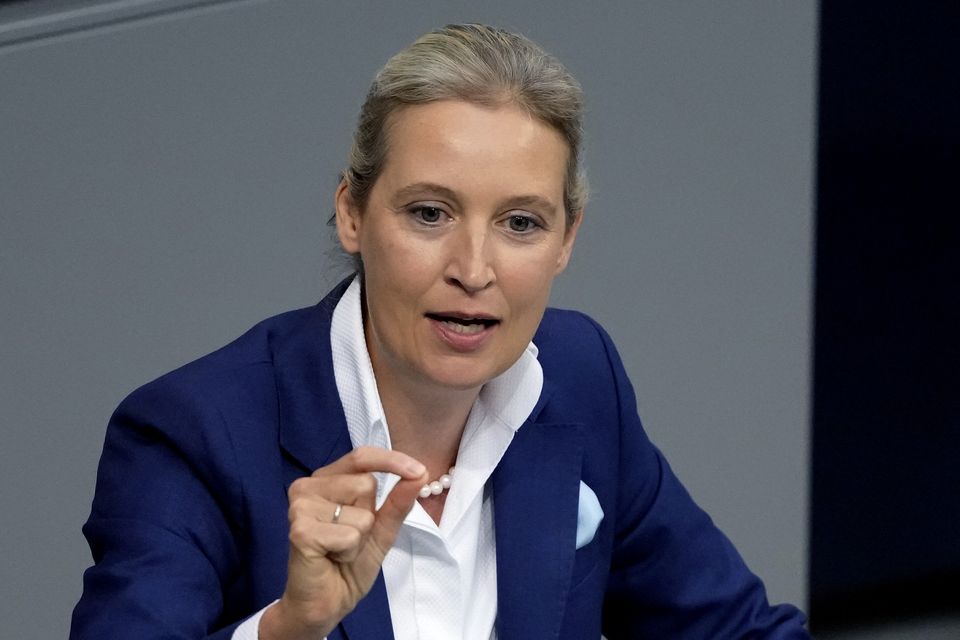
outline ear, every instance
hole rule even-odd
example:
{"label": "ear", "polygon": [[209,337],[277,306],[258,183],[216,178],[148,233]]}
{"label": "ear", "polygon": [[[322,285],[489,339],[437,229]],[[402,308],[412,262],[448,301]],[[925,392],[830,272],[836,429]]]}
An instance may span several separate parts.
{"label": "ear", "polygon": [[343,250],[352,255],[360,252],[360,232],[362,221],[361,213],[350,193],[347,180],[342,178],[335,193],[335,218],[338,236]]}
{"label": "ear", "polygon": [[575,214],[574,220],[566,230],[560,254],[558,257],[555,275],[560,274],[566,267],[569,261],[580,225],[583,217],[583,211],[581,210]]}

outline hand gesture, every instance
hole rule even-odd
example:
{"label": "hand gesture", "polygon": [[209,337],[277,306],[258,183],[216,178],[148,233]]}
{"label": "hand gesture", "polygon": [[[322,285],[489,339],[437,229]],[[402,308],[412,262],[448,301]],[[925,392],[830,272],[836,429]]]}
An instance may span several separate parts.
{"label": "hand gesture", "polygon": [[[290,546],[287,583],[282,598],[265,612],[260,622],[260,640],[319,640],[329,633],[356,605],[372,586],[406,516],[416,500],[420,489],[427,481],[426,468],[419,462],[401,452],[362,446],[330,464],[315,471],[311,476],[296,480],[289,488]],[[386,472],[398,475],[400,479],[378,512],[375,505],[377,484],[372,472]]]}

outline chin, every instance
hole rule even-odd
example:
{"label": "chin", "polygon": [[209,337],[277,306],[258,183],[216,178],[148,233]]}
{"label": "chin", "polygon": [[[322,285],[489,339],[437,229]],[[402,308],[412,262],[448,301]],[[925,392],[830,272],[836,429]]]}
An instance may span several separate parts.
{"label": "chin", "polygon": [[465,391],[478,389],[497,376],[498,372],[466,362],[468,363],[459,363],[455,366],[440,367],[428,372],[426,377],[434,384],[454,390]]}
{"label": "chin", "polygon": [[495,376],[478,378],[476,373],[471,372],[460,375],[443,375],[431,376],[433,382],[439,386],[443,387],[456,391],[468,391],[478,389]]}

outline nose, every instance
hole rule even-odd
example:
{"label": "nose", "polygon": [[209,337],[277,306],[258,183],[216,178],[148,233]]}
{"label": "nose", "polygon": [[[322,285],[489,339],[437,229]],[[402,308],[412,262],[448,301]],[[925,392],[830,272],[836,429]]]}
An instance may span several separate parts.
{"label": "nose", "polygon": [[487,288],[495,282],[496,278],[493,262],[493,250],[489,229],[477,226],[473,228],[465,224],[455,235],[454,241],[450,243],[445,278],[448,283],[458,287],[470,294],[479,292]]}

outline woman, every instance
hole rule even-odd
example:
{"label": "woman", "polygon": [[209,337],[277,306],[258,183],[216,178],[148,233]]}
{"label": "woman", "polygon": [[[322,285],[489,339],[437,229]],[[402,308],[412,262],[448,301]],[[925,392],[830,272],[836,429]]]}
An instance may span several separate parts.
{"label": "woman", "polygon": [[805,638],[802,615],[791,606],[769,607],[761,584],[681,486],[641,429],[629,382],[610,339],[597,324],[576,312],[545,311],[553,278],[567,265],[582,217],[587,186],[579,170],[581,93],[562,66],[523,37],[479,25],[462,25],[428,34],[390,60],[375,80],[363,108],[348,168],[336,192],[336,227],[343,249],[359,258],[358,275],[337,287],[318,306],[268,319],[230,345],[142,388],[121,403],[108,430],[92,513],[84,529],[95,558],[74,616],[72,637],[295,638],[599,638]]}

